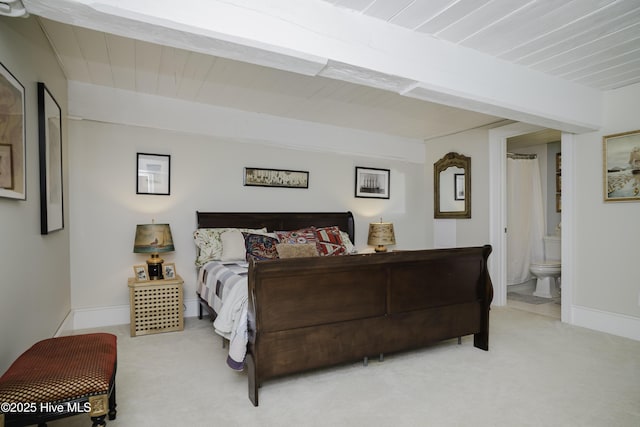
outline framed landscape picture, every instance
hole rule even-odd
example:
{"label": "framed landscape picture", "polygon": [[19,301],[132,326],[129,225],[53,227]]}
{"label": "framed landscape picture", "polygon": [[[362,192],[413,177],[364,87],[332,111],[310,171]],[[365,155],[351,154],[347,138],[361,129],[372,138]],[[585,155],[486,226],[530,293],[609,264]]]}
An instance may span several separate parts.
{"label": "framed landscape picture", "polygon": [[244,167],[244,186],[251,186],[273,187],[294,188],[298,188],[307,189],[309,185],[309,171],[282,170]]}
{"label": "framed landscape picture", "polygon": [[603,136],[603,158],[604,168],[603,172],[604,190],[604,202],[627,201],[636,201],[640,200],[640,130]]}

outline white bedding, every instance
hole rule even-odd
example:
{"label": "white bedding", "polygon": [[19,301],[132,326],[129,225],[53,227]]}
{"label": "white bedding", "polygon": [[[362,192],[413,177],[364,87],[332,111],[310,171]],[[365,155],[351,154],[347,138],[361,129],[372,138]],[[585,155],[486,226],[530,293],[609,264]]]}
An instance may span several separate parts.
{"label": "white bedding", "polygon": [[216,261],[210,261],[201,267],[198,277],[198,293],[218,315],[213,324],[216,333],[229,340],[229,352],[227,363],[233,370],[243,370],[247,341],[247,309],[248,297],[247,274],[247,263],[224,263]]}

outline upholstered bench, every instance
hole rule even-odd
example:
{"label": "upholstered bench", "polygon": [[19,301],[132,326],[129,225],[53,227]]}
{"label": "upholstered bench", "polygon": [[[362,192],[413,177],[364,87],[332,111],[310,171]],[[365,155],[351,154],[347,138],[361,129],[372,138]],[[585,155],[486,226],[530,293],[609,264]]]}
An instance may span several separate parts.
{"label": "upholstered bench", "polygon": [[106,425],[106,414],[112,421],[116,416],[116,403],[115,380],[117,364],[117,342],[115,334],[95,333],[48,339],[38,342],[20,356],[0,379],[0,427],[34,425],[45,426],[48,421],[75,415],[81,413],[89,413],[94,427]]}

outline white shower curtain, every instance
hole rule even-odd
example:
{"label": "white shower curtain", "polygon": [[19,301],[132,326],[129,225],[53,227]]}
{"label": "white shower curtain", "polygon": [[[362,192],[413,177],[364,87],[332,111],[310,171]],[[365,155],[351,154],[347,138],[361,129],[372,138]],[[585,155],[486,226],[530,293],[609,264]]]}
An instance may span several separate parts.
{"label": "white shower curtain", "polygon": [[529,267],[532,261],[542,260],[544,256],[543,247],[543,239],[545,232],[545,219],[544,215],[539,163],[537,158],[514,158],[508,157],[507,163],[507,285],[524,283],[531,278]]}

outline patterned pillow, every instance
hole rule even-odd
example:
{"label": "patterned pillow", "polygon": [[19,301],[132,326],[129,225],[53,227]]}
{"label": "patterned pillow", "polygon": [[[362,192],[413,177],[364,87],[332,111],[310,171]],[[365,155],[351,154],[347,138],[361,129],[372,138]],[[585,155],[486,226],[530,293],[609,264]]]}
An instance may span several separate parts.
{"label": "patterned pillow", "polygon": [[313,243],[315,244],[316,240],[315,229],[314,227],[305,228],[293,231],[276,231],[275,233],[280,243],[293,244],[300,244]]}
{"label": "patterned pillow", "polygon": [[253,234],[244,232],[245,244],[247,254],[246,256],[247,262],[252,258],[259,260],[276,259],[278,256],[276,245],[279,241],[274,237],[261,234]]}
{"label": "patterned pillow", "polygon": [[347,254],[352,254],[357,252],[353,243],[350,239],[348,232],[340,231],[340,234],[344,245],[346,249]]}
{"label": "patterned pillow", "polygon": [[[198,229],[193,233],[194,241],[198,249],[198,252],[195,264],[199,267],[212,260],[221,260],[223,249],[221,238],[221,234],[234,228],[224,227],[226,228],[204,228]],[[266,228],[258,229],[251,229],[241,228],[237,230],[242,232],[261,233],[266,233]]]}
{"label": "patterned pillow", "polygon": [[293,244],[283,243],[279,243],[276,245],[278,257],[283,259],[286,258],[311,257],[319,256],[317,248],[316,243],[299,243]]}
{"label": "patterned pillow", "polygon": [[331,227],[317,228],[316,231],[317,247],[318,251],[321,256],[325,256],[344,255],[348,253],[342,240],[339,228],[336,225]]}

